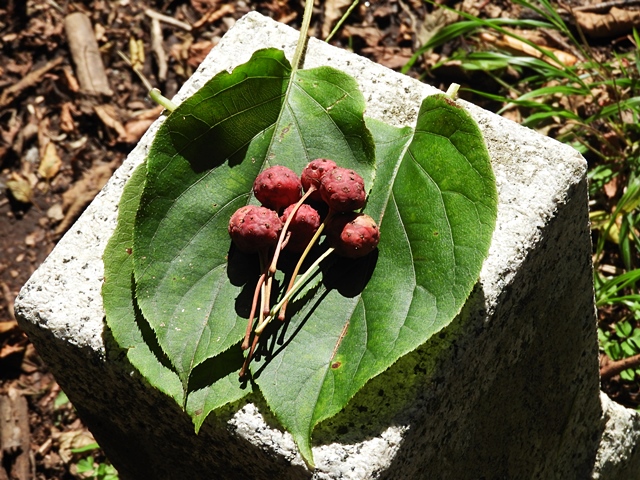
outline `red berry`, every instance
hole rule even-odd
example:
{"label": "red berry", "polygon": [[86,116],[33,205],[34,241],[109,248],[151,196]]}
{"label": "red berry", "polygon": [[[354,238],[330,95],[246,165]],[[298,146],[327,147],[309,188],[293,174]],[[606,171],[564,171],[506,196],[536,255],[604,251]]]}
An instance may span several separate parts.
{"label": "red berry", "polygon": [[312,185],[317,190],[309,195],[309,200],[319,201],[323,200],[319,192],[321,178],[329,171],[337,167],[335,162],[329,159],[319,158],[309,163],[302,172],[301,179],[302,187],[306,193]]}
{"label": "red berry", "polygon": [[322,198],[329,206],[333,210],[337,212],[347,212],[359,209],[365,205],[366,195],[363,178],[354,171],[340,167],[336,167],[325,174],[321,180],[320,193]]}
{"label": "red berry", "polygon": [[230,237],[238,249],[246,253],[254,253],[275,246],[277,242],[279,234],[283,226],[281,221],[276,212],[267,208],[251,205],[247,205],[239,209],[231,216],[228,229]]}
{"label": "red berry", "polygon": [[300,178],[290,169],[283,166],[274,166],[264,170],[256,177],[253,187],[253,191],[256,197],[265,207],[273,209],[277,211],[293,203],[296,203],[301,197],[302,188]]}
{"label": "red berry", "polygon": [[[292,234],[287,244],[286,248],[294,252],[303,252],[319,227],[321,222],[319,213],[312,207],[306,204],[301,204],[290,223],[288,229]],[[282,222],[285,223],[293,209],[297,205],[293,204],[286,208],[281,218]]]}
{"label": "red berry", "polygon": [[327,227],[327,238],[329,242],[336,250],[339,255],[350,258],[357,258],[362,257],[372,252],[377,246],[379,242],[380,236],[379,228],[373,219],[369,216],[365,214],[351,212],[333,216]]}

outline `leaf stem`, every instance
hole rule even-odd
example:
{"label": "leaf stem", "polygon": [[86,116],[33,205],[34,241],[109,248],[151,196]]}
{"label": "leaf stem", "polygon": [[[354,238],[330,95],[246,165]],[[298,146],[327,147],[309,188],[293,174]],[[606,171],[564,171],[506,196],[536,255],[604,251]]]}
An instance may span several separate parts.
{"label": "leaf stem", "polygon": [[447,96],[453,100],[456,100],[458,92],[460,85],[455,83],[452,83],[447,90],[445,94]]}
{"label": "leaf stem", "polygon": [[154,88],[149,91],[149,95],[151,99],[171,112],[172,112],[178,107],[172,101],[162,95],[159,89]]}
{"label": "leaf stem", "polygon": [[300,34],[293,58],[291,75],[293,78],[293,75],[301,65],[300,65],[302,57],[307,41],[307,35],[313,11],[314,0],[305,0],[305,6],[302,23],[300,31]]}
{"label": "leaf stem", "polygon": [[360,0],[354,0],[347,10],[334,27],[325,40],[328,43],[335,34],[340,28],[344,22],[349,16],[353,10],[359,3]]}
{"label": "leaf stem", "polygon": [[268,317],[265,318],[263,322],[259,324],[255,331],[256,336],[261,334],[266,327],[282,307],[302,286],[314,272],[321,262],[332,253],[336,249],[330,247],[310,266],[294,285],[285,295],[278,304],[275,305],[271,310]]}
{"label": "leaf stem", "polygon": [[[261,277],[262,282],[260,286],[261,293],[258,326],[263,323],[265,316],[265,308],[268,308],[268,303],[267,292],[268,284],[265,284],[265,280],[268,276],[267,262],[266,257],[267,253],[264,251],[259,251],[260,267],[262,272]],[[245,376],[249,365],[252,359],[258,340],[258,334],[255,334],[254,338],[239,374],[241,378]],[[252,323],[252,314],[250,319],[242,346],[243,351],[247,349],[249,344],[250,327]],[[254,294],[254,302],[256,302],[255,293]],[[258,292],[258,288],[256,288],[256,293]],[[252,304],[252,312],[253,310],[254,308]],[[260,279],[258,283],[260,284]]]}

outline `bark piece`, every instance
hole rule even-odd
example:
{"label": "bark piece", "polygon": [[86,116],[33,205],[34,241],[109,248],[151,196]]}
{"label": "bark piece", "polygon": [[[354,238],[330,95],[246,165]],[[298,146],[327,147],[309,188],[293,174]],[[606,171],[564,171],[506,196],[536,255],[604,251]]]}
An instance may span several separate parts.
{"label": "bark piece", "polygon": [[29,454],[30,448],[30,438],[27,401],[16,389],[11,388],[7,394],[0,396],[0,479],[7,478],[26,480],[31,479]]}
{"label": "bark piece", "polygon": [[82,90],[87,93],[95,95],[102,94],[111,96],[113,93],[109,85],[100,53],[89,18],[84,13],[76,12],[67,16],[64,23],[70,49],[76,68],[76,73]]}
{"label": "bark piece", "polygon": [[640,20],[640,11],[635,11],[613,7],[608,13],[604,14],[576,11],[574,13],[577,22],[581,29],[591,38],[608,38],[623,35],[630,32],[637,25]]}

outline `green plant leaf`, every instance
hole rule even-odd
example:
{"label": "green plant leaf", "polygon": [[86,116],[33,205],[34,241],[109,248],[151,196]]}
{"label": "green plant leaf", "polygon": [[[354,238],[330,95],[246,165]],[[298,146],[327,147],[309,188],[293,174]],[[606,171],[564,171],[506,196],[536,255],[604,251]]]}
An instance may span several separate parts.
{"label": "green plant leaf", "polygon": [[[171,388],[163,386],[191,415],[198,430],[209,412],[250,392],[250,385],[243,386],[236,376],[243,358],[239,348],[258,275],[258,258],[231,249],[226,226],[233,211],[252,201],[251,188],[255,177],[263,167],[278,163],[299,171],[313,158],[326,157],[361,173],[371,193],[364,211],[378,220],[383,235],[377,252],[357,260],[333,258],[324,262],[292,304],[284,328],[274,324],[266,330],[250,371],[275,415],[292,434],[308,464],[314,464],[309,440],[315,424],[337,413],[364,384],[447,325],[457,315],[476,282],[490,242],[496,218],[497,195],[489,158],[479,128],[463,108],[442,94],[424,100],[416,128],[395,128],[363,117],[365,102],[354,79],[330,67],[292,72],[282,52],[271,49],[256,52],[248,63],[217,75],[169,115],[157,133],[143,170],[135,176],[131,189],[144,185],[142,193],[127,199],[107,259],[118,272],[118,293],[127,292],[126,303],[111,305],[123,310],[122,321],[138,326],[138,335],[130,342],[123,330],[115,340],[125,349],[143,342],[149,352],[144,358],[171,377]],[[133,239],[133,255],[123,255]]]}
{"label": "green plant leaf", "polygon": [[296,441],[304,458],[312,465],[310,438],[316,424],[338,412],[367,381],[385,370],[403,355],[413,350],[451,322],[461,309],[476,281],[489,247],[496,219],[497,194],[489,157],[480,131],[467,112],[442,94],[424,99],[414,134],[375,122],[368,123],[376,136],[378,170],[375,184],[365,211],[381,219],[381,239],[377,253],[357,260],[340,259],[323,268],[323,282],[316,293],[292,319],[280,338],[280,344],[267,349],[253,366],[254,377],[270,407]]}
{"label": "green plant leaf", "polygon": [[629,382],[633,382],[635,379],[635,371],[632,369],[627,369],[620,372],[620,376],[622,380]]}
{"label": "green plant leaf", "polygon": [[186,391],[192,370],[206,359],[216,356],[238,343],[244,331],[242,317],[249,315],[237,301],[252,288],[244,288],[252,271],[239,273],[247,278],[231,279],[227,267],[229,248],[227,225],[231,214],[239,207],[247,203],[252,182],[259,171],[271,138],[270,128],[277,120],[286,88],[290,68],[280,51],[258,51],[249,62],[228,73],[219,74],[175,110],[160,128],[150,149],[147,161],[147,177],[135,225],[134,240],[134,266],[137,301]]}
{"label": "green plant leaf", "polygon": [[617,334],[621,339],[626,338],[631,335],[632,331],[633,331],[633,327],[629,321],[625,320],[626,321],[622,321],[615,324],[615,330]]}
{"label": "green plant leaf", "polygon": [[252,391],[251,383],[238,381],[238,367],[243,364],[244,358],[239,344],[236,348],[232,348],[204,362],[194,369],[190,379],[189,390],[186,406],[186,412],[191,416],[197,433],[208,415],[213,411],[227,404],[241,399]]}
{"label": "green plant leaf", "polygon": [[231,72],[218,74],[172,113],[158,132],[148,155],[146,181],[134,229],[134,266],[137,302],[186,391],[192,374],[199,365],[236,345],[243,336],[258,271],[256,258],[231,250],[227,230],[228,220],[235,210],[250,201],[253,181],[263,167],[273,164],[285,165],[299,172],[311,160],[319,157],[338,158],[341,165],[358,171],[370,187],[375,174],[374,144],[363,118],[365,103],[355,80],[340,71],[327,67],[297,71],[290,80],[290,68],[281,50],[268,49],[256,52],[250,61]]}
{"label": "green plant leaf", "polygon": [[[158,345],[155,337],[148,324],[137,307],[134,296],[132,251],[134,220],[138,209],[147,167],[141,165],[134,172],[124,189],[119,206],[118,225],[105,250],[104,256],[105,266],[105,282],[103,288],[103,296],[107,324],[118,346],[126,350],[127,358],[149,383],[172,398],[182,407],[184,400],[184,391],[177,375],[171,368],[170,363]],[[211,411],[228,403],[238,400],[252,391],[251,385],[241,385],[237,380],[237,373],[225,371],[235,364],[227,357],[223,357],[219,362],[213,361],[213,367],[201,372],[195,380],[187,401],[187,410],[193,418],[196,429],[200,428],[202,421]],[[242,364],[241,355],[238,350],[239,361],[236,357],[236,364]]]}
{"label": "green plant leaf", "polygon": [[603,348],[608,357],[615,361],[623,358],[623,353],[620,344],[612,341],[603,346]]}
{"label": "green plant leaf", "polygon": [[102,292],[107,324],[114,339],[121,349],[125,350],[128,359],[152,385],[171,397],[179,404],[183,404],[183,393],[177,375],[161,361],[162,353],[158,348],[155,352],[148,346],[156,343],[147,323],[136,308],[133,293],[133,265],[131,251],[133,244],[133,225],[141,194],[145,176],[145,166],[141,165],[135,171],[125,187],[120,201],[117,228],[108,243],[104,253],[105,274]]}

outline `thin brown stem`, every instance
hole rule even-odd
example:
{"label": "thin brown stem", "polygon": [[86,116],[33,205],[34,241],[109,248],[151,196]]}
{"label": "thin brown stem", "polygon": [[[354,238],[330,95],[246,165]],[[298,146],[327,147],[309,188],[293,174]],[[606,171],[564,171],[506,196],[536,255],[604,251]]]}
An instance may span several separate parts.
{"label": "thin brown stem", "polygon": [[271,298],[271,294],[273,282],[273,276],[268,270],[266,273],[266,281],[264,299],[262,303],[262,314],[267,315],[270,309]]}
{"label": "thin brown stem", "polygon": [[288,302],[291,297],[303,286],[323,260],[336,250],[331,246],[321,255],[317,258],[314,262],[294,285],[285,295],[281,301],[272,308],[265,320],[258,325],[254,331],[259,336],[269,323],[281,309],[284,304]]}
{"label": "thin brown stem", "polygon": [[618,374],[627,369],[631,368],[635,368],[640,366],[640,354],[636,354],[636,355],[616,361],[612,361],[604,365],[600,369],[600,375],[602,380],[606,380]]}
{"label": "thin brown stem", "polygon": [[[241,369],[239,375],[241,378],[245,376],[251,361],[259,338],[259,333],[255,333],[252,344]],[[264,322],[265,318],[264,310],[265,310],[266,295],[264,290],[261,297],[261,303],[259,312],[258,327]],[[260,255],[261,261],[261,266],[263,266],[267,263],[263,261],[264,258],[262,254]],[[263,267],[263,275],[268,276],[268,271]],[[263,287],[265,291],[266,289],[263,282]],[[244,347],[244,341],[243,344]]]}
{"label": "thin brown stem", "polygon": [[254,292],[251,309],[244,338],[241,349],[245,350],[249,348],[249,343],[250,335],[257,306],[257,302],[266,276],[264,271],[260,276]]}

